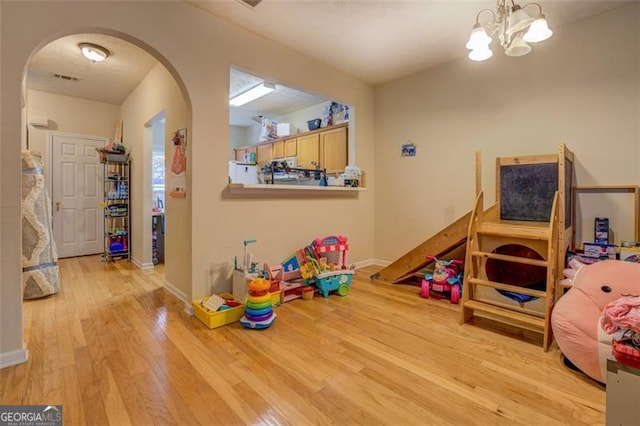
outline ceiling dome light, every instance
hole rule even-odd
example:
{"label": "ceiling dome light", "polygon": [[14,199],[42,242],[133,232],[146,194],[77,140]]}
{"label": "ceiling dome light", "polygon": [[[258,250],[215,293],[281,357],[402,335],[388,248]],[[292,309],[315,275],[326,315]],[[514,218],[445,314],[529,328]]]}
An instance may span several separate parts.
{"label": "ceiling dome light", "polygon": [[80,43],[79,46],[84,57],[85,57],[93,62],[100,62],[106,59],[111,53],[105,48],[101,46],[95,44],[89,43]]}

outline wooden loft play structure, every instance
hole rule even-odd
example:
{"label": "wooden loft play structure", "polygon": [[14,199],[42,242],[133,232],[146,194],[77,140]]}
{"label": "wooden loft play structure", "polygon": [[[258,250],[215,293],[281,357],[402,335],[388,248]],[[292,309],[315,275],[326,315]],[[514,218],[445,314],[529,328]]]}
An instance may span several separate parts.
{"label": "wooden loft play structure", "polygon": [[496,158],[496,204],[484,211],[480,177],[480,155],[476,153],[476,202],[473,210],[410,251],[370,278],[396,284],[419,284],[425,269],[432,262],[426,258],[429,255],[444,259],[465,258],[465,272],[461,305],[460,323],[466,323],[476,314],[543,334],[543,349],[547,351],[552,341],[550,322],[551,311],[555,302],[562,294],[562,288],[556,284],[562,273],[566,252],[573,238],[572,196],[574,154],[561,144],[557,154]]}
{"label": "wooden loft play structure", "polygon": [[459,219],[413,249],[371,277],[373,279],[395,284],[407,284],[420,285],[420,281],[424,275],[423,269],[433,262],[425,257],[429,255],[442,259],[464,258],[464,253],[469,221],[471,217],[471,211]]}
{"label": "wooden loft play structure", "polygon": [[571,210],[574,155],[562,144],[557,154],[537,156],[498,158],[496,162],[496,204],[485,212],[483,208],[483,193],[479,192],[469,223],[466,247],[464,280],[460,314],[460,324],[467,322],[477,313],[498,321],[543,334],[543,348],[546,352],[552,343],[551,314],[555,301],[562,295],[562,288],[557,284],[562,274],[566,252],[571,243],[573,228]]}
{"label": "wooden loft play structure", "polygon": [[[465,255],[468,224],[471,217],[471,211],[405,254],[369,278],[373,280],[380,280],[388,283],[419,285],[427,267],[434,262],[426,256],[434,256],[440,259],[448,260],[453,259],[463,259]],[[476,152],[476,193],[480,192],[481,185],[480,180],[480,171],[481,167],[480,152]]]}

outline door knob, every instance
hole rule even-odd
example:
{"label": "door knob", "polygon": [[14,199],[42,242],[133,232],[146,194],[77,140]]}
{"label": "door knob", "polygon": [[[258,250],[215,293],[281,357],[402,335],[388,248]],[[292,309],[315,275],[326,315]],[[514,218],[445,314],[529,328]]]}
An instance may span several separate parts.
{"label": "door knob", "polygon": [[58,201],[54,204],[56,204],[56,211],[59,211],[60,210],[60,206],[61,202]]}

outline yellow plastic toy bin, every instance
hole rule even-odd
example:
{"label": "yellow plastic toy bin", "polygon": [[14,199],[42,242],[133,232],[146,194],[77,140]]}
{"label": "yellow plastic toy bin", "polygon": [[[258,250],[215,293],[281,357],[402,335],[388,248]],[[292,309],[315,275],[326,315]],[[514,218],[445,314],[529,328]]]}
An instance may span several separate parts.
{"label": "yellow plastic toy bin", "polygon": [[245,308],[244,302],[230,293],[222,293],[218,295],[227,300],[231,300],[238,303],[240,305],[213,312],[202,306],[201,302],[208,298],[206,297],[198,299],[192,301],[192,305],[194,310],[195,316],[205,324],[208,328],[212,329],[226,325],[235,322],[239,321],[244,314]]}

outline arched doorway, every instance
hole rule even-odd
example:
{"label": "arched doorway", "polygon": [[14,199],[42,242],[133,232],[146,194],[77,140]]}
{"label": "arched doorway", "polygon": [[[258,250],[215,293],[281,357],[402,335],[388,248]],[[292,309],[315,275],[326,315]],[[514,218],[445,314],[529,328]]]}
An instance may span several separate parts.
{"label": "arched doorway", "polygon": [[[172,66],[157,52],[142,42],[122,34],[101,31],[72,34],[52,40],[33,54],[25,72],[25,85],[23,97],[26,101],[23,127],[28,129],[23,141],[23,146],[41,150],[46,158],[47,174],[51,183],[52,154],[47,135],[54,132],[84,135],[97,135],[113,140],[116,136],[116,124],[122,119],[122,140],[129,150],[132,158],[131,189],[131,230],[132,260],[140,268],[152,268],[152,213],[154,197],[152,186],[152,146],[144,139],[145,124],[162,110],[166,114],[167,132],[165,143],[170,144],[169,133],[178,128],[189,128],[191,124],[191,111],[189,98],[182,82]],[[80,43],[90,43],[106,47],[110,56],[102,63],[94,63],[80,57]],[[128,79],[123,89],[103,79],[110,76],[116,78],[125,73],[134,77]],[[172,200],[167,199],[166,217],[181,221],[181,209],[171,207]],[[169,257],[164,283],[171,291],[171,265]],[[46,118],[45,126],[38,128],[29,124],[34,117],[39,119]],[[135,62],[135,71],[128,71],[126,60]],[[69,56],[78,56],[79,63],[69,65]],[[48,78],[58,85],[55,91],[45,82]],[[98,65],[110,65],[106,72],[98,72]],[[91,73],[104,76],[102,81],[91,78]],[[150,102],[150,92],[159,96]],[[97,235],[102,239],[102,233],[97,230]]]}

